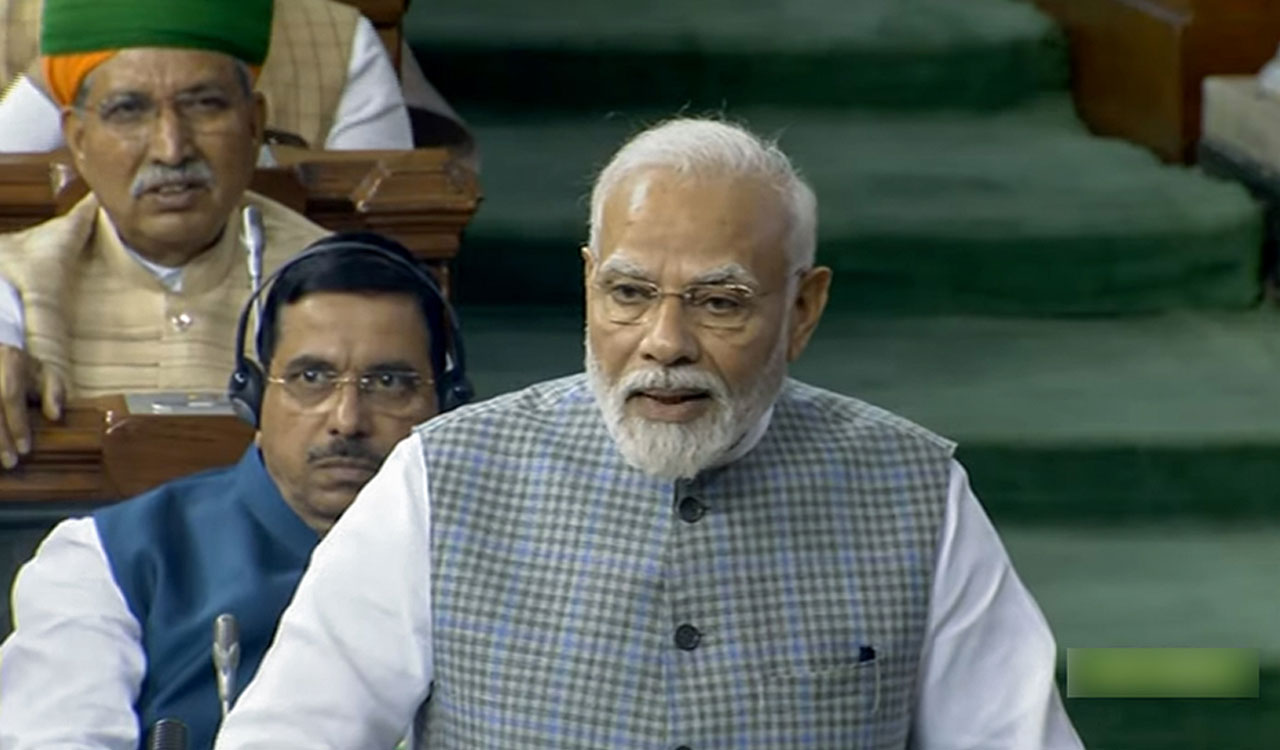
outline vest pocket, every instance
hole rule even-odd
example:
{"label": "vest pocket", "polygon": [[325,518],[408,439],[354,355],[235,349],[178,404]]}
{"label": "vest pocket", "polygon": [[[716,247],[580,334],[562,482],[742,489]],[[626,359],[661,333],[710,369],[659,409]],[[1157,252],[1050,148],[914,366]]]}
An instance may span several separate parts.
{"label": "vest pocket", "polygon": [[811,671],[780,673],[762,676],[757,683],[756,720],[762,736],[760,746],[778,750],[789,748],[852,748],[875,747],[875,717],[878,709],[881,665],[874,659],[863,662]]}

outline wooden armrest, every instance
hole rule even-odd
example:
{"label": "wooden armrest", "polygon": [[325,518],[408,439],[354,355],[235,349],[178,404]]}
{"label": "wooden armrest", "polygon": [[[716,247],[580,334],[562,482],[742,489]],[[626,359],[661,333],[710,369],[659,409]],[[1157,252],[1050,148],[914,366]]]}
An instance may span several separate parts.
{"label": "wooden armrest", "polygon": [[36,413],[32,451],[14,471],[0,471],[0,502],[81,501],[109,502],[133,496],[172,479],[237,461],[253,437],[252,428],[231,415],[130,414],[123,395],[100,399],[75,401],[67,405],[62,421],[53,424]]}

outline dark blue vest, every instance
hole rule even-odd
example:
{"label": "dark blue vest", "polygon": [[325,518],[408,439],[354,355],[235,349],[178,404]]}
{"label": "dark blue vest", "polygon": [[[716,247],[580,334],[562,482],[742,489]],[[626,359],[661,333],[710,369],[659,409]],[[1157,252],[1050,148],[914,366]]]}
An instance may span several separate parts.
{"label": "dark blue vest", "polygon": [[180,718],[190,729],[190,749],[200,750],[211,747],[221,717],[211,659],[212,623],[219,614],[229,611],[238,619],[241,633],[241,659],[236,692],[248,684],[272,638],[280,615],[290,599],[319,537],[284,502],[254,445],[236,465],[178,480],[93,514],[115,580],[140,627],[148,668],[136,706],[143,734],[158,718]]}

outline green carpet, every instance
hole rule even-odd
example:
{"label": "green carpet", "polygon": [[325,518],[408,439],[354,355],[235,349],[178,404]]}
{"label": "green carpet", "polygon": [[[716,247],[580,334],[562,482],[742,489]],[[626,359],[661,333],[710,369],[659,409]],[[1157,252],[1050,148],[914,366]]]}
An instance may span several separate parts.
{"label": "green carpet", "polygon": [[571,110],[601,106],[712,107],[761,103],[830,107],[861,106],[990,108],[1010,104],[1047,88],[1062,88],[1068,76],[1065,49],[1056,27],[1030,5],[1005,0],[887,0],[720,0],[642,3],[494,0],[438,0],[412,5],[405,21],[406,36],[431,80],[455,104],[479,103],[523,113],[531,108]]}
{"label": "green carpet", "polygon": [[1022,580],[1036,598],[1054,632],[1060,649],[1110,647],[1225,647],[1259,649],[1263,668],[1280,670],[1280,601],[1275,583],[1280,576],[1280,519],[1265,523],[1241,525],[1159,522],[1139,528],[1065,523],[1053,525],[997,522],[999,533]]}
{"label": "green carpet", "polygon": [[1024,583],[1036,598],[1055,633],[1061,654],[1071,647],[1231,647],[1259,649],[1263,668],[1258,700],[1066,699],[1064,705],[1089,750],[1271,750],[1280,734],[1280,603],[1275,583],[1280,574],[1280,525],[1271,524],[1242,526],[1158,523],[1144,528],[1113,528],[1073,524],[1045,525],[999,524],[1000,535]]}
{"label": "green carpet", "polygon": [[1280,670],[1263,670],[1258,699],[1067,699],[1066,708],[1087,750],[1275,750],[1280,732]]}
{"label": "green carpet", "polygon": [[[858,112],[834,113],[771,109],[736,110],[731,114],[764,132],[776,135],[814,185],[820,200],[819,259],[842,274],[836,304],[858,310],[907,313],[1098,314],[1185,308],[1244,308],[1257,302],[1262,227],[1259,209],[1240,186],[1210,180],[1189,169],[1162,166],[1147,152],[1119,142],[1092,138],[1070,118],[1070,101],[1054,95],[996,114],[936,114],[927,116]],[[596,118],[487,118],[474,121],[485,154],[484,202],[466,236],[459,263],[458,296],[465,303],[513,304],[570,302],[579,296],[577,248],[584,239],[590,178],[617,145],[648,118],[635,114]]]}

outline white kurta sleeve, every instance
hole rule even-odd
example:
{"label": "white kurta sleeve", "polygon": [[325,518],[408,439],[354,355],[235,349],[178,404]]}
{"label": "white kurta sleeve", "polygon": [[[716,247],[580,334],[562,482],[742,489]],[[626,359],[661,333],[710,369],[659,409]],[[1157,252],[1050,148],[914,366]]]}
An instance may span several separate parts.
{"label": "white kurta sleeve", "polygon": [[134,707],[146,667],[140,628],[115,583],[92,518],[63,521],[43,541],[33,559],[20,570],[13,589],[14,631],[0,647],[0,747],[10,750],[65,748],[104,750],[137,750],[140,732]]}
{"label": "white kurta sleeve", "polygon": [[403,440],[316,549],[292,601],[282,616],[274,641],[257,672],[222,727],[215,750],[310,750],[394,747],[427,695],[432,677],[432,635],[430,577],[430,535],[425,466],[417,434]]}
{"label": "white kurta sleeve", "polygon": [[912,746],[918,750],[1079,750],[1083,746],[1066,716],[1055,683],[1056,645],[1042,613],[1017,576],[996,533],[972,491],[963,468],[953,460],[945,518],[940,541],[921,670]]}
{"label": "white kurta sleeve", "polygon": [[22,75],[10,86],[0,102],[0,153],[46,152],[62,147],[63,141],[59,109],[56,104],[37,89],[26,76]]}
{"label": "white kurta sleeve", "polygon": [[400,83],[384,46],[369,20],[362,16],[357,23],[350,54],[347,80],[338,105],[333,124],[326,138],[324,148],[332,150],[393,149],[413,149],[411,126]]}
{"label": "white kurta sleeve", "polygon": [[14,286],[4,279],[0,277],[0,344],[17,348],[25,348],[25,317],[20,295]]}

